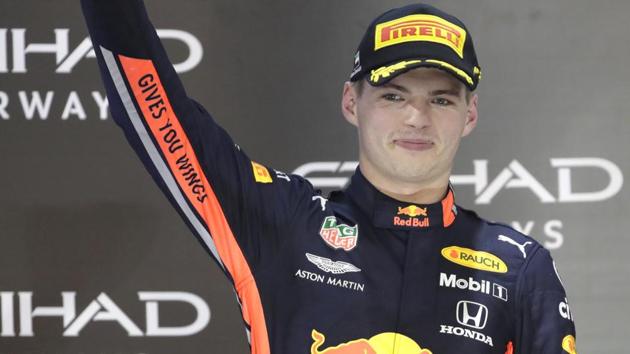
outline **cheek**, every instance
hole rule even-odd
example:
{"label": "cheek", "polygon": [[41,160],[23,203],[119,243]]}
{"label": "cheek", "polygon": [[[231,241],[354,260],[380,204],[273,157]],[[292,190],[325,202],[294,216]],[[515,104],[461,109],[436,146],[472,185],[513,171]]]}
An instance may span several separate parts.
{"label": "cheek", "polygon": [[464,128],[464,121],[461,117],[457,116],[453,116],[441,120],[437,123],[440,134],[443,141],[450,145],[457,143],[461,139]]}
{"label": "cheek", "polygon": [[378,109],[373,109],[367,114],[361,117],[359,122],[360,128],[364,135],[369,135],[373,138],[385,135],[390,132],[393,128],[392,123],[396,120],[392,116],[391,112],[384,112]]}
{"label": "cheek", "polygon": [[379,125],[379,121],[375,119],[366,119],[360,123],[359,132],[362,140],[367,143],[368,147],[377,144],[382,138],[382,134],[383,130],[381,126]]}

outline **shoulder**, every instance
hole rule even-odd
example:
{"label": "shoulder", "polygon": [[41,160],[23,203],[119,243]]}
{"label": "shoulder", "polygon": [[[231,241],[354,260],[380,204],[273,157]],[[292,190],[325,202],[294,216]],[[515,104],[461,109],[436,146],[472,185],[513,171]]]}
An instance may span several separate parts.
{"label": "shoulder", "polygon": [[509,269],[517,273],[528,264],[530,259],[537,257],[537,254],[542,252],[548,254],[548,251],[537,241],[533,237],[526,235],[507,224],[502,222],[490,221],[479,216],[473,211],[458,206],[458,211],[459,215],[468,222],[465,224],[475,225],[475,230],[474,234],[475,244],[480,245],[484,249],[500,258],[508,265]]}
{"label": "shoulder", "polygon": [[[457,232],[464,234],[459,236],[464,240],[470,237],[473,250],[489,253],[489,257],[500,263],[507,270],[501,276],[505,284],[512,284],[517,294],[537,292],[564,294],[564,290],[553,259],[549,251],[533,238],[518,231],[505,223],[490,221],[480,217],[475,212],[458,207],[458,217],[462,217],[462,228]],[[474,233],[469,231],[475,229]]]}
{"label": "shoulder", "polygon": [[491,238],[509,244],[517,243],[522,244],[526,243],[535,247],[533,248],[543,247],[536,239],[517,230],[508,224],[503,222],[493,221],[480,217],[477,213],[472,210],[464,208],[458,205],[457,206],[458,214],[469,221],[475,224],[479,227],[483,238]]}

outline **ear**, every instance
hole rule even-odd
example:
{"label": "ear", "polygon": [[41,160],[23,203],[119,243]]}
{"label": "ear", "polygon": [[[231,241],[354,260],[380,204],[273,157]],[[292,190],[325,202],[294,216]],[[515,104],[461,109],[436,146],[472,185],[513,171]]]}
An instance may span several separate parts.
{"label": "ear", "polygon": [[466,136],[471,133],[477,124],[478,118],[478,94],[473,94],[470,99],[467,110],[466,116],[466,120],[462,134],[462,137]]}
{"label": "ear", "polygon": [[354,86],[351,82],[346,81],[344,84],[341,103],[341,107],[342,113],[347,121],[354,126],[358,126],[357,106],[357,102],[358,96]]}

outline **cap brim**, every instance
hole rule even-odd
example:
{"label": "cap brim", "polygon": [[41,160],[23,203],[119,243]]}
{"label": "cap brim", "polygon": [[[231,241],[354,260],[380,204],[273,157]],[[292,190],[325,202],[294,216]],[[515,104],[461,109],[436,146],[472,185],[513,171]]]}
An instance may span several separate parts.
{"label": "cap brim", "polygon": [[380,86],[390,81],[397,76],[419,67],[431,67],[443,70],[452,75],[466,86],[472,91],[476,88],[478,81],[475,81],[472,76],[467,73],[463,70],[447,62],[437,59],[417,58],[419,59],[406,59],[395,62],[385,66],[370,70],[367,74],[367,81],[373,86]]}

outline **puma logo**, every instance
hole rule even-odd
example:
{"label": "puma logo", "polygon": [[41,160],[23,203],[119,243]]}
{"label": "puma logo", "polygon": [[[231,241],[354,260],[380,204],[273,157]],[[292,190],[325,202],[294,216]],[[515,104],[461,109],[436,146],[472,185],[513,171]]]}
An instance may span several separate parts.
{"label": "puma logo", "polygon": [[325,211],[326,207],[327,199],[321,196],[314,196],[312,197],[312,201],[314,201],[319,200],[321,205],[322,211]]}
{"label": "puma logo", "polygon": [[497,240],[501,241],[506,242],[515,246],[520,250],[523,255],[524,258],[528,257],[527,256],[525,249],[525,248],[528,244],[532,244],[534,242],[528,241],[523,244],[520,244],[515,241],[511,238],[504,235],[499,235]]}

